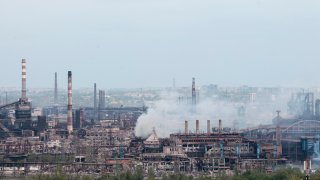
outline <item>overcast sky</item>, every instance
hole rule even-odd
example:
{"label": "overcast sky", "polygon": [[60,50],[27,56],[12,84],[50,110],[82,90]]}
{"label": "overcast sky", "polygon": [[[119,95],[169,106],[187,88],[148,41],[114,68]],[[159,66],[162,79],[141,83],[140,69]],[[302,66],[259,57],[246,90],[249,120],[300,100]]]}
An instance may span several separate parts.
{"label": "overcast sky", "polygon": [[97,81],[99,87],[108,88],[118,88],[161,87],[172,86],[172,79],[175,78],[177,86],[183,86],[190,85],[192,76],[196,77],[198,84],[216,84],[230,86],[242,85],[261,86],[294,86],[311,87],[320,86],[320,0],[111,0],[0,0],[0,87],[20,87],[21,58],[27,58],[28,88],[53,87],[54,71],[58,72],[59,86],[65,86],[67,81],[67,71],[72,69],[73,73],[74,88],[91,87],[93,83]]}

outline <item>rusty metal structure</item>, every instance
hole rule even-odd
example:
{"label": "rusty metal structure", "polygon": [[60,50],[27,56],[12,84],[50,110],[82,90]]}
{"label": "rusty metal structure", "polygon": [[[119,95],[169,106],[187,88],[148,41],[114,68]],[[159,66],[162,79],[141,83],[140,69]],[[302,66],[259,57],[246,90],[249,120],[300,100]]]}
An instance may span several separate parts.
{"label": "rusty metal structure", "polygon": [[226,132],[224,128],[222,128],[222,121],[219,119],[219,126],[217,131],[211,132],[210,120],[207,120],[207,132],[202,132],[198,129],[199,123],[197,119],[196,124],[196,130],[192,133],[188,132],[186,129],[188,121],[185,121],[185,132],[172,134],[170,136],[170,145],[163,147],[163,154],[144,154],[143,158],[148,157],[149,165],[161,167],[161,165],[173,166],[168,162],[164,162],[160,157],[171,156],[174,158],[181,157],[189,158],[188,162],[184,160],[180,159],[181,163],[179,164],[175,164],[180,171],[194,172],[195,171],[216,173],[227,170],[236,170],[239,172],[250,169],[261,168],[271,168],[272,164],[283,163],[286,161],[273,156],[273,146],[268,146],[247,138],[245,138],[239,133]]}

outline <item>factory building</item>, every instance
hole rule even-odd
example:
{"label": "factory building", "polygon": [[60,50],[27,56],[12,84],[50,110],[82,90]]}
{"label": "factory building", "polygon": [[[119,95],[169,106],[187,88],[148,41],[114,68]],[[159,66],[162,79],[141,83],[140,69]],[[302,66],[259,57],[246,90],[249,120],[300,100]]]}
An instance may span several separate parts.
{"label": "factory building", "polygon": [[299,162],[311,159],[318,158],[320,153],[319,144],[320,129],[319,108],[319,100],[314,100],[314,94],[309,92],[305,93],[301,93],[293,94],[288,104],[289,111],[295,112],[295,117],[291,118],[284,118],[280,116],[280,111],[277,111],[278,115],[272,120],[273,124],[255,127],[253,127],[248,129],[242,130],[241,134],[245,137],[249,139],[254,140],[258,142],[266,144],[268,143],[272,145],[273,143],[277,152],[277,156],[281,155],[289,160],[293,162]]}
{"label": "factory building", "polygon": [[82,108],[81,109],[77,109],[75,112],[74,121],[73,125],[74,123],[74,129],[79,129],[83,128],[84,124],[84,112]]}
{"label": "factory building", "polygon": [[[219,125],[216,131],[212,132],[210,120],[207,120],[207,132],[201,133],[199,127],[200,121],[196,119],[196,128],[194,133],[190,132],[188,126],[188,121],[185,121],[185,133],[180,133],[170,134],[169,143],[165,145],[165,141],[161,140],[163,151],[160,153],[152,153],[146,152],[141,155],[145,169],[152,167],[161,170],[163,170],[166,166],[168,171],[173,170],[195,172],[195,171],[202,172],[210,171],[216,173],[223,171],[232,171],[236,170],[240,172],[247,170],[254,169],[258,167],[262,169],[268,169],[272,168],[272,164],[282,164],[286,162],[286,160],[274,155],[277,152],[273,144],[261,144],[255,141],[245,138],[238,133],[232,133],[226,128],[222,128],[222,121],[219,119]],[[145,148],[158,142],[158,141],[153,132],[144,143]],[[173,158],[176,163],[171,164]]]}
{"label": "factory building", "polygon": [[[207,125],[209,126],[206,133],[200,133],[199,129],[199,122],[197,119],[196,124],[196,129],[195,133],[191,133],[186,131],[185,133],[171,134],[170,139],[171,144],[170,149],[174,151],[181,151],[185,154],[190,158],[197,158],[217,160],[221,164],[223,161],[224,166],[230,168],[236,164],[240,159],[254,159],[262,157],[259,154],[258,144],[245,138],[241,137],[239,133],[234,133],[224,132],[222,126],[221,121],[219,121],[219,125],[218,132],[210,132],[210,121],[207,121]],[[186,120],[185,128],[186,130],[188,125]]]}
{"label": "factory building", "polygon": [[[68,71],[68,89],[67,104],[58,106],[57,74],[55,72],[55,83],[53,103],[51,107],[44,107],[42,113],[37,114],[37,120],[35,119],[36,113],[31,114],[32,108],[26,94],[26,60],[22,60],[22,87],[20,100],[16,102],[0,106],[0,110],[11,105],[13,110],[1,114],[7,118],[11,112],[12,116],[7,121],[1,120],[0,124],[1,132],[5,132],[4,140],[0,142],[0,152],[6,157],[19,155],[26,158],[29,153],[77,158],[82,157],[93,165],[97,162],[112,169],[122,163],[121,167],[142,165],[146,172],[150,167],[160,172],[210,172],[211,174],[230,171],[239,173],[258,168],[269,172],[275,165],[284,163],[288,160],[295,162],[320,158],[320,100],[314,101],[315,97],[313,93],[300,93],[292,98],[292,103],[288,107],[301,114],[295,118],[287,119],[281,117],[279,111],[272,124],[240,130],[241,126],[245,119],[247,109],[242,103],[237,108],[239,118],[237,127],[237,131],[222,127],[222,120],[217,121],[218,127],[214,129],[210,120],[203,121],[195,120],[195,130],[189,130],[189,121],[185,121],[183,133],[173,133],[167,138],[159,138],[155,130],[145,139],[141,137],[136,137],[134,129],[138,119],[142,114],[147,112],[147,107],[127,107],[123,106],[115,107],[106,106],[106,96],[105,91],[100,90],[97,100],[97,87],[94,83],[93,106],[78,109],[73,106],[72,91],[72,72]],[[259,97],[255,91],[245,89],[240,92],[241,96],[236,96],[235,101],[255,104]],[[193,77],[192,82],[191,97],[189,101],[193,109],[193,115],[196,115],[196,105],[200,101],[195,86],[195,81]],[[207,126],[205,131],[200,130],[200,125],[204,121]],[[224,97],[229,98],[231,93],[226,92]],[[187,92],[190,96],[190,91],[188,87]],[[75,163],[83,163],[79,161]]]}

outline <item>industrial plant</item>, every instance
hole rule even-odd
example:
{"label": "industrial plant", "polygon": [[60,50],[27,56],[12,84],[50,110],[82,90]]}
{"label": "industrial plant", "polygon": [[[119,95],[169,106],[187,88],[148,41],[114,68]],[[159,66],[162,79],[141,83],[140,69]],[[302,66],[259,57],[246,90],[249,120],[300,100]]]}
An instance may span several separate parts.
{"label": "industrial plant", "polygon": [[[193,77],[191,87],[179,87],[166,88],[167,92],[175,91],[179,94],[171,104],[177,107],[178,111],[172,112],[170,105],[165,106],[170,110],[160,112],[161,116],[157,121],[155,116],[148,116],[149,113],[155,113],[154,106],[155,102],[160,99],[158,93],[163,90],[123,92],[118,96],[98,87],[97,83],[93,83],[93,88],[84,95],[74,95],[73,91],[72,70],[61,76],[69,82],[65,86],[66,91],[58,90],[58,74],[54,72],[54,86],[48,96],[53,100],[49,103],[35,107],[32,101],[28,98],[27,81],[27,59],[22,59],[22,75],[21,96],[17,101],[3,100],[0,107],[0,177],[11,177],[30,176],[40,174],[54,174],[59,168],[69,174],[85,175],[92,174],[98,177],[104,174],[115,174],[119,172],[132,171],[140,167],[146,174],[151,168],[155,173],[155,177],[161,177],[165,174],[182,173],[196,177],[202,175],[214,177],[219,174],[224,173],[231,176],[258,169],[263,172],[270,173],[281,167],[297,167],[308,174],[314,173],[320,161],[320,99],[316,99],[318,91],[301,91],[301,89],[291,89],[287,104],[276,106],[277,99],[281,98],[282,89],[276,88],[256,88],[247,86],[235,88],[221,88],[216,85],[210,85],[200,88],[196,86],[196,81]],[[204,105],[209,99],[212,104],[221,103],[224,110],[231,104],[232,109],[225,114],[236,114],[229,118],[218,112],[212,106]],[[179,114],[171,122],[159,127],[156,121],[165,122],[173,114]],[[212,115],[205,120],[203,107],[207,107]],[[269,113],[266,117],[255,115],[250,116],[250,111],[256,111],[260,114]],[[169,131],[167,136],[158,133],[168,130],[170,126],[177,129]],[[153,128],[145,127],[142,121],[144,117],[144,123],[150,123]],[[179,111],[183,107],[184,111]]]}

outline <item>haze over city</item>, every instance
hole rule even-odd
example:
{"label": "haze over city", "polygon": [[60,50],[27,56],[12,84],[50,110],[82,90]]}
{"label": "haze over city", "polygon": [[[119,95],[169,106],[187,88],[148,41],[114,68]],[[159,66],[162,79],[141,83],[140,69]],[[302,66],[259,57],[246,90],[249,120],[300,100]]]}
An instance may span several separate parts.
{"label": "haze over city", "polygon": [[0,179],[28,179],[147,180],[161,179],[166,180],[188,179],[193,180],[245,180],[249,179],[296,180],[320,180],[320,79],[318,74],[320,65],[320,0],[314,0],[92,0],[27,0],[0,0]]}

